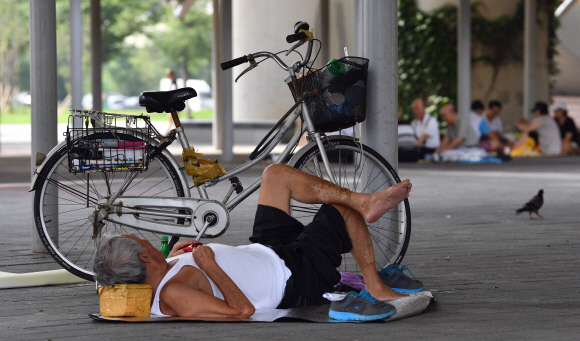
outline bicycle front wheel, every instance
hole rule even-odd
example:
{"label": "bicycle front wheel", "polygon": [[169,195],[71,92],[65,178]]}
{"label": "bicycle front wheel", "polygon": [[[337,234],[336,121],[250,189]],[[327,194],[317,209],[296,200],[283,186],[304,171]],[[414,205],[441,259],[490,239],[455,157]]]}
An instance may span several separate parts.
{"label": "bicycle front wheel", "polygon": [[[95,202],[114,193],[131,173],[130,172],[69,173],[67,149],[65,145],[49,159],[39,174],[34,200],[34,212],[36,227],[42,242],[53,258],[64,268],[75,275],[94,282],[93,262],[97,244],[103,234],[133,234],[140,238],[146,239],[159,249],[161,243],[159,234],[140,230],[103,220],[104,226],[98,231],[94,230],[93,223],[88,220],[89,215],[95,211]],[[164,154],[157,154],[150,163],[147,171],[140,173],[131,183],[123,195],[128,196],[171,197],[185,197],[184,185],[180,180],[178,171]],[[121,141],[142,142],[140,138],[126,134],[102,132],[87,136],[86,140],[94,140],[115,138]],[[168,223],[184,223],[174,218],[166,218]]]}
{"label": "bicycle front wheel", "polygon": [[[330,169],[339,186],[347,188],[354,192],[365,193],[372,193],[380,191],[400,182],[398,175],[392,166],[379,154],[369,147],[347,138],[329,139],[325,144],[325,150],[329,159]],[[410,238],[411,228],[411,220],[409,202],[407,198],[381,217],[377,222],[368,225],[373,243],[377,271],[391,264],[400,264],[406,252]],[[311,146],[303,155],[290,165],[307,173],[329,180],[318,146]],[[291,206],[291,215],[304,223],[309,223],[318,209],[320,205],[311,205],[292,201]],[[349,254],[344,256],[340,271],[360,272],[352,256]]]}

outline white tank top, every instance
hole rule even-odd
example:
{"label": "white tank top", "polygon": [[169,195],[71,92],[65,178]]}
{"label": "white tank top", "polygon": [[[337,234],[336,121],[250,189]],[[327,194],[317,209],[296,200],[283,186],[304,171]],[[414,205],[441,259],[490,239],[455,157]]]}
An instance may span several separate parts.
{"label": "white tank top", "polygon": [[[260,244],[253,244],[234,247],[220,244],[207,244],[214,252],[216,262],[233,281],[250,301],[256,309],[275,309],[283,299],[286,282],[291,275],[291,271],[286,267],[284,262],[273,250]],[[163,286],[185,266],[193,266],[199,269],[190,252],[167,259],[167,263],[178,261],[168,272],[160,283],[154,296],[150,315],[161,316],[171,316],[161,313],[159,305],[160,298],[159,296]],[[224,301],[224,297],[213,281],[206,275],[213,291],[213,295]]]}

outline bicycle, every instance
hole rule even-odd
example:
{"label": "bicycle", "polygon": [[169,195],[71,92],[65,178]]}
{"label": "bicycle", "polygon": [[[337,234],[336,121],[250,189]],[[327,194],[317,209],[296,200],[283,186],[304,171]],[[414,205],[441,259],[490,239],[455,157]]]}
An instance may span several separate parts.
{"label": "bicycle", "polygon": [[[354,125],[364,119],[365,111],[366,59],[346,56],[339,61],[346,70],[328,82],[328,65],[319,70],[310,69],[309,65],[315,39],[306,23],[298,23],[294,34],[287,36],[287,43],[298,42],[289,49],[278,53],[264,52],[253,53],[221,64],[222,71],[244,63],[251,64],[236,80],[265,60],[272,59],[290,75],[288,84],[296,102],[262,140],[250,156],[250,161],[206,182],[190,185],[182,167],[166,148],[177,139],[185,150],[190,147],[176,112],[184,109],[185,100],[197,96],[194,89],[186,88],[163,92],[159,91],[142,92],[140,103],[149,112],[170,112],[177,127],[167,135],[162,135],[154,128],[147,115],[131,116],[73,109],[70,117],[82,117],[85,126],[68,128],[65,139],[45,156],[37,154],[37,168],[32,180],[31,191],[35,190],[34,203],[35,224],[41,240],[53,258],[68,271],[84,279],[93,280],[92,263],[97,244],[103,233],[134,233],[159,247],[161,234],[172,236],[170,246],[181,237],[196,238],[214,238],[224,234],[229,225],[229,212],[260,187],[260,177],[244,189],[236,175],[254,166],[267,157],[299,117],[303,121],[275,163],[284,163],[358,192],[375,192],[400,182],[397,172],[382,156],[355,137],[331,136],[326,133]],[[410,239],[411,221],[409,203],[406,199],[376,222],[369,225],[379,270],[393,263],[399,264],[404,256]],[[318,206],[291,202],[291,215],[304,222],[309,222]],[[227,193],[221,201],[209,199],[207,189],[227,180],[231,181]],[[307,49],[304,57],[289,66],[277,55],[285,51],[287,56],[307,42]],[[308,144],[297,150],[298,141],[306,131]],[[351,92],[338,96],[328,92],[342,87]],[[196,187],[200,198],[193,198],[189,190]],[[343,110],[341,114],[334,103],[341,100]],[[355,111],[346,104],[357,101]],[[346,261],[346,271],[355,261]],[[346,112],[346,117],[335,119]]]}

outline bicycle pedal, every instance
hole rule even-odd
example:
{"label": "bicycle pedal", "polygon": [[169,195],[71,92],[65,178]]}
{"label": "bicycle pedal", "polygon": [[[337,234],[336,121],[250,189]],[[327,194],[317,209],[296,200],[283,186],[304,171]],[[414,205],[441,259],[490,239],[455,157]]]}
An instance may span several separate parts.
{"label": "bicycle pedal", "polygon": [[243,190],[243,187],[240,181],[237,177],[233,177],[229,178],[230,181],[234,187],[234,189],[236,192],[236,194],[240,194]]}

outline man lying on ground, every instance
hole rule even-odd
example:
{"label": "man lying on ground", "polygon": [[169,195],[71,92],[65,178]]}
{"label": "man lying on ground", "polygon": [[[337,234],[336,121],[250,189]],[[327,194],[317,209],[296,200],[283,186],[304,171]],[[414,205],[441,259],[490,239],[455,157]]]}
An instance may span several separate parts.
{"label": "man lying on ground", "polygon": [[[380,192],[366,194],[356,193],[288,166],[277,164],[268,167],[263,174],[257,212],[250,244],[236,247],[218,244],[197,247],[191,254],[178,250],[191,241],[177,242],[168,260],[148,242],[131,235],[126,235],[104,238],[99,245],[94,264],[96,279],[102,285],[129,283],[146,283],[151,285],[154,295],[151,311],[152,315],[194,317],[249,317],[258,309],[286,308],[327,303],[322,294],[331,291],[341,278],[336,269],[341,263],[341,254],[350,252],[358,264],[366,284],[366,290],[357,295],[350,295],[346,303],[335,310],[337,317],[368,319],[383,318],[395,313],[393,306],[380,301],[405,296],[388,287],[384,282],[403,292],[419,292],[423,286],[420,281],[408,278],[400,272],[386,276],[376,271],[373,247],[366,221],[372,223],[409,196],[412,186],[409,179]],[[311,223],[305,226],[289,215],[291,199],[309,204],[323,204]]]}

